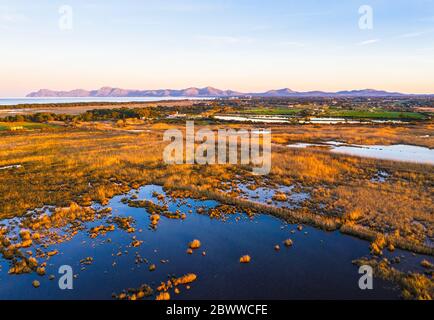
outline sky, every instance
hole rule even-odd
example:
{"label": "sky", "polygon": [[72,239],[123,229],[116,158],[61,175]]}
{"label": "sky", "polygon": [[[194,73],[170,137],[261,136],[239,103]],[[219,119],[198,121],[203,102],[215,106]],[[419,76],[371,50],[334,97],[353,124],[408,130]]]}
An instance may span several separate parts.
{"label": "sky", "polygon": [[94,89],[106,86],[134,89],[179,89],[193,86],[200,87],[210,86],[247,92],[257,92],[288,87],[297,91],[319,90],[332,91],[370,88],[411,93],[434,93],[434,0],[266,0],[62,0],[0,0],[0,97],[18,97],[42,88],[58,90]]}

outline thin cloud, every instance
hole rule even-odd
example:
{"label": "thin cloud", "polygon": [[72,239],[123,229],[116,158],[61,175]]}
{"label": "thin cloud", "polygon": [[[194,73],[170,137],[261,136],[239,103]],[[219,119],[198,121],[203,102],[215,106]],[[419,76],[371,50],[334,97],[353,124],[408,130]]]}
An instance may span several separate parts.
{"label": "thin cloud", "polygon": [[14,13],[1,13],[0,11],[0,23],[11,23],[9,24],[16,23],[24,22],[28,21],[28,19],[25,15]]}
{"label": "thin cloud", "polygon": [[307,17],[324,16],[330,15],[334,12],[330,11],[325,11],[321,12],[302,12],[285,14],[284,16],[289,17]]}
{"label": "thin cloud", "polygon": [[357,43],[358,46],[364,46],[374,44],[380,42],[380,39],[371,39]]}
{"label": "thin cloud", "polygon": [[218,45],[237,44],[246,43],[250,43],[254,41],[254,39],[246,37],[225,36],[216,36],[204,35],[200,35],[196,37],[199,41],[205,42],[208,44]]}
{"label": "thin cloud", "polygon": [[19,13],[7,6],[0,6],[0,26],[4,29],[9,29],[10,26],[29,21],[28,17],[23,14]]}
{"label": "thin cloud", "polygon": [[111,21],[116,24],[128,25],[135,26],[152,26],[161,25],[161,23],[156,21],[152,21],[140,20],[139,21],[125,18],[114,18],[116,19],[112,19]]}
{"label": "thin cloud", "polygon": [[220,11],[226,8],[226,6],[219,4],[215,4],[199,2],[182,3],[176,2],[169,2],[161,3],[158,1],[158,5],[156,5],[155,9],[163,11],[182,12],[190,13],[195,12],[205,12]]}
{"label": "thin cloud", "polygon": [[[203,1],[188,1],[168,0],[164,1],[158,0],[148,0],[146,4],[146,9],[150,12],[164,12],[195,13],[210,12],[221,11],[229,8],[226,4],[214,3],[206,3]],[[102,2],[96,2],[92,3],[87,3],[83,5],[83,8],[91,9],[110,8],[112,5]]]}
{"label": "thin cloud", "polygon": [[273,28],[269,25],[255,25],[257,26],[253,26],[249,29],[252,31],[263,31],[270,30]]}
{"label": "thin cloud", "polygon": [[411,33],[406,33],[399,36],[401,38],[409,38],[418,37],[424,34],[423,32],[415,32]]}
{"label": "thin cloud", "polygon": [[399,38],[410,38],[419,37],[427,34],[432,33],[434,32],[434,29],[430,29],[430,30],[419,31],[406,33],[402,34],[396,37]]}
{"label": "thin cloud", "polygon": [[301,42],[293,41],[283,41],[279,43],[281,44],[280,45],[284,46],[295,47],[302,48],[300,47],[305,47],[305,44]]}

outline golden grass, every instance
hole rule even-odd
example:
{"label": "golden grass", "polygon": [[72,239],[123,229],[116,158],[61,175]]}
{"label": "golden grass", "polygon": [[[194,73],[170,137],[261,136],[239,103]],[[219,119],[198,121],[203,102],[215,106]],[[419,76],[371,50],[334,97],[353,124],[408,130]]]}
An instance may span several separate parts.
{"label": "golden grass", "polygon": [[51,204],[61,206],[65,205],[74,200],[81,202],[88,196],[92,200],[103,201],[118,193],[129,190],[133,184],[142,184],[153,179],[147,170],[161,165],[161,152],[149,152],[150,149],[155,150],[162,144],[162,139],[151,140],[145,136],[132,135],[120,132],[107,132],[87,130],[83,131],[66,130],[59,132],[45,132],[29,134],[3,136],[0,142],[0,166],[5,166],[11,164],[21,164],[21,168],[0,171],[0,217],[11,217],[20,215],[27,210]]}
{"label": "golden grass", "polygon": [[[378,234],[386,234],[396,246],[420,252],[426,252],[425,240],[434,238],[434,213],[433,196],[434,170],[432,166],[365,159],[330,153],[326,150],[302,150],[273,146],[272,171],[267,177],[274,184],[294,185],[312,196],[301,208],[290,210],[277,209],[265,204],[255,204],[249,201],[217,192],[223,181],[230,182],[236,180],[235,176],[240,175],[242,179],[252,179],[260,184],[264,177],[252,176],[250,166],[214,165],[210,166],[192,165],[181,165],[167,166],[161,161],[165,144],[161,137],[168,124],[141,125],[141,129],[151,130],[135,134],[116,128],[116,124],[104,123],[103,129],[99,130],[95,126],[37,132],[23,132],[19,134],[2,133],[0,141],[0,166],[19,164],[24,167],[0,171],[0,217],[15,217],[23,214],[28,210],[48,205],[67,206],[73,201],[87,206],[93,200],[105,203],[113,196],[148,183],[159,183],[170,189],[195,187],[202,195],[230,204],[239,205],[246,209],[251,208],[332,230],[338,229],[373,241]],[[294,133],[282,133],[282,127],[276,126],[271,129],[278,139],[296,139],[311,135],[315,138],[351,141],[365,133],[374,137],[378,133],[377,140],[395,142],[397,136],[410,137],[411,127],[370,127],[354,128],[322,126],[294,127]],[[383,183],[371,182],[371,178],[380,169],[389,172],[389,178]],[[420,128],[414,128],[414,139],[433,127],[422,123]]]}

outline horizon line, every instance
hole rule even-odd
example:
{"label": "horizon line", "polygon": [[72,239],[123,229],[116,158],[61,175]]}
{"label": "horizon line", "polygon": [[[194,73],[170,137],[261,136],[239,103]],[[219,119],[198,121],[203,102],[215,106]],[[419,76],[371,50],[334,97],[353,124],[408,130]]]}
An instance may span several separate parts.
{"label": "horizon line", "polygon": [[[66,89],[57,89],[41,88],[30,91],[25,96],[13,97],[6,97],[0,96],[0,98],[33,98],[27,96],[41,91],[64,92],[78,91],[81,90],[89,92],[96,91],[103,89],[116,89],[128,91],[162,91],[166,90],[171,91],[182,91],[190,89],[197,89],[201,90],[208,89],[213,89],[224,92],[233,91],[231,92],[247,95],[253,94],[256,95],[276,91],[289,90],[296,94],[320,93],[329,94],[336,94],[344,92],[358,92],[363,91],[386,92],[391,94],[412,95],[434,95],[434,92],[413,92],[388,89],[381,89],[370,87],[357,88],[333,90],[313,89],[303,91],[295,90],[290,87],[284,87],[261,90],[251,90],[247,91],[228,88],[220,89],[219,87],[207,85],[208,86],[186,86],[179,88],[162,87],[154,89],[138,89],[126,88],[119,86],[102,86],[98,88],[86,89],[82,88]],[[76,98],[80,96],[71,96],[69,97],[66,96],[62,98]],[[120,97],[144,97],[142,96],[117,96]],[[55,96],[50,96],[53,98],[60,98]]]}

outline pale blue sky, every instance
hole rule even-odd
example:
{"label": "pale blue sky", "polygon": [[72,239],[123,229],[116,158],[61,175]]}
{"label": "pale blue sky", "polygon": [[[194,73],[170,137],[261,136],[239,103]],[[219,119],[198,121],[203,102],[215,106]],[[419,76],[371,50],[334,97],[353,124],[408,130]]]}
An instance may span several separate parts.
{"label": "pale blue sky", "polygon": [[[91,1],[0,0],[0,96],[20,96],[40,88],[63,89],[83,88],[90,89],[106,86],[141,89],[178,88],[193,86],[208,86],[245,91],[257,91],[287,87],[297,90],[331,90],[373,88],[397,91],[425,93],[434,91],[434,0],[384,0],[370,1],[340,0],[271,0],[267,1],[249,0],[145,0]],[[370,30],[359,30],[359,7],[366,4],[373,8],[374,28]],[[59,28],[59,6],[70,5],[73,11],[73,29],[65,31]]]}

